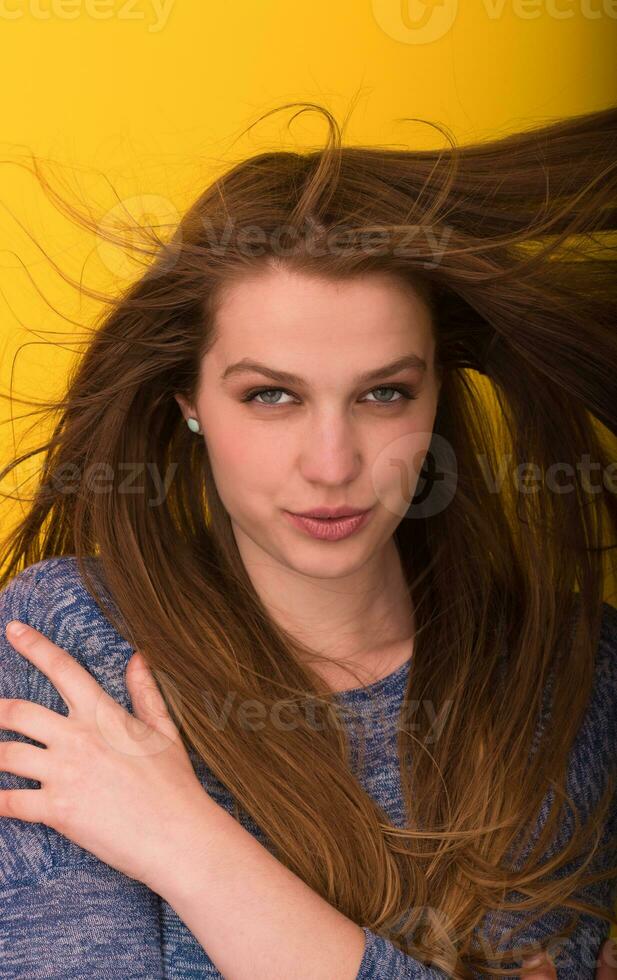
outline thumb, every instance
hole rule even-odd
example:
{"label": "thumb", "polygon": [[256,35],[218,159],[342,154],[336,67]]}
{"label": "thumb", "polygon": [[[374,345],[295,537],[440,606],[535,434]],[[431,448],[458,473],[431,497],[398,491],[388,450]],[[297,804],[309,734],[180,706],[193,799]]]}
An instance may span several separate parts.
{"label": "thumb", "polygon": [[170,715],[163,697],[159,689],[154,676],[144,656],[140,651],[136,651],[128,662],[126,672],[126,681],[135,716],[140,720],[173,740],[178,737],[178,730]]}
{"label": "thumb", "polygon": [[600,950],[600,956],[598,969],[596,973],[596,980],[616,980],[617,976],[617,940],[613,937],[608,937],[603,944]]}

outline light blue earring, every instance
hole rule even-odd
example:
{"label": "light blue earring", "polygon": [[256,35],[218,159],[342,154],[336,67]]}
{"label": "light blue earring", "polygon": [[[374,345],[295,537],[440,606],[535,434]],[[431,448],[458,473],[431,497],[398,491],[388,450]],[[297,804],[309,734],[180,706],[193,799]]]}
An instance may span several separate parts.
{"label": "light blue earring", "polygon": [[190,417],[187,420],[187,424],[189,428],[193,433],[197,433],[201,434],[201,430],[199,422],[196,418]]}

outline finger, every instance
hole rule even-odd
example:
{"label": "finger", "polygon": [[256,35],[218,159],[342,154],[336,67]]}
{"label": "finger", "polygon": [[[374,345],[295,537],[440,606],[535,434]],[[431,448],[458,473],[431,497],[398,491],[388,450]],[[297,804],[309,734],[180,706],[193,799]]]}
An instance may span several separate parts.
{"label": "finger", "polygon": [[47,813],[46,798],[43,789],[1,789],[0,794],[0,816],[37,823],[48,823],[46,817]]}
{"label": "finger", "polygon": [[523,967],[521,975],[526,980],[557,980],[557,976],[555,967],[547,953],[544,951],[522,958]]}
{"label": "finger", "polygon": [[142,653],[138,650],[129,661],[127,668],[126,678],[134,713],[137,718],[173,740],[180,734],[172,718],[152,672]]}
{"label": "finger", "polygon": [[19,699],[0,699],[0,728],[24,735],[48,746],[51,740],[60,736],[63,732],[68,719],[57,712],[30,701]]}
{"label": "finger", "polygon": [[0,771],[7,772],[41,782],[46,775],[46,764],[48,760],[44,754],[48,750],[18,742],[2,742],[0,746]]}
{"label": "finger", "polygon": [[617,980],[617,940],[610,937],[601,946],[595,980]]}
{"label": "finger", "polygon": [[[98,683],[74,657],[51,641],[33,627],[13,620],[7,625],[6,636],[12,646],[48,677],[71,711],[81,706],[84,710],[92,710],[101,694],[106,694]],[[20,627],[24,627],[21,632],[16,632]]]}

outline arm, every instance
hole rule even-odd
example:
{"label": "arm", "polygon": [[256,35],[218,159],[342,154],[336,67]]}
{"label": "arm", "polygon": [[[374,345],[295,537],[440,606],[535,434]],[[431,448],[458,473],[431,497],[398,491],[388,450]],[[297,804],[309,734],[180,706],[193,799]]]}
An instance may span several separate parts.
{"label": "arm", "polygon": [[[329,980],[334,976],[343,980],[447,980],[448,975],[436,967],[427,967],[366,927],[361,928],[329,904],[292,873],[230,815],[211,800],[205,800],[202,839],[206,842],[202,854],[167,861],[167,871],[150,884],[175,910],[227,980],[283,980],[290,976]],[[582,916],[578,928],[565,943],[548,946],[556,966],[556,980],[594,980],[599,949],[608,933],[608,923],[591,916]],[[558,934],[565,917],[555,912],[542,917],[519,940],[544,946],[552,931]],[[607,882],[601,882],[592,889],[597,896],[607,888]],[[516,968],[519,962],[494,960],[500,965]],[[608,883],[609,892],[615,900],[615,886]]]}
{"label": "arm", "polygon": [[[437,980],[447,976],[442,971],[424,965],[366,927],[361,928],[332,907],[281,864],[228,813],[205,803],[203,835],[207,842],[202,857],[167,862],[167,871],[150,884],[175,910],[229,980],[255,980],[296,976],[358,980]],[[572,751],[567,790],[583,810],[597,801],[609,773],[614,769],[617,738],[617,612],[606,604],[597,667],[597,675],[590,705]],[[594,980],[600,949],[609,933],[609,922],[585,913],[571,936],[548,945],[557,980]],[[515,936],[516,942],[546,947],[551,935],[560,935],[572,912],[559,908],[545,914]],[[613,846],[592,862],[589,870],[617,869],[617,795],[600,842]],[[606,904],[614,909],[617,901],[617,874],[585,889],[584,896],[591,904]],[[508,930],[520,921],[511,912],[499,918],[501,941],[493,950],[485,946],[495,965],[516,968],[520,963],[498,959],[509,941]],[[489,920],[487,915],[478,932],[479,941]]]}
{"label": "arm", "polygon": [[[87,976],[93,979],[114,976],[146,980],[162,977],[158,899],[144,885],[130,879],[95,859],[56,863],[45,824],[0,818],[0,980],[41,980],[45,977],[70,977]],[[41,569],[32,566],[13,579],[0,593],[0,697],[32,699],[29,678],[31,668],[6,640],[5,630],[8,620],[36,616],[35,601],[42,596],[37,589]],[[4,771],[0,760],[0,789],[39,788],[39,782]],[[0,756],[4,742],[15,741],[37,744],[25,736],[0,728]]]}
{"label": "arm", "polygon": [[203,830],[197,836],[205,842],[202,853],[171,856],[150,884],[175,910],[227,980],[286,980],[291,976],[322,980],[376,980],[383,977],[389,980],[447,980],[447,975],[405,955],[390,943],[356,924],[333,907],[282,864],[229,813],[205,796],[202,818]]}

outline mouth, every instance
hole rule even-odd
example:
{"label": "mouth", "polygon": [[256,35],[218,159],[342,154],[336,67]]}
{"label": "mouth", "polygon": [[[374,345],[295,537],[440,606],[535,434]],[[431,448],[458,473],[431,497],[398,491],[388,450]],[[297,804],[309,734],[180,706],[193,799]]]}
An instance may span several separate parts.
{"label": "mouth", "polygon": [[327,517],[321,517],[309,516],[286,511],[289,520],[300,530],[317,539],[334,542],[344,539],[359,531],[369,521],[374,508],[362,511],[356,511],[354,515],[349,515],[349,508],[343,508],[348,511],[347,516]]}
{"label": "mouth", "polygon": [[333,520],[342,519],[359,516],[368,512],[371,508],[362,509],[345,506],[341,506],[336,508],[325,508],[327,507],[316,508],[307,512],[287,512],[293,514],[298,517],[327,520]]}

